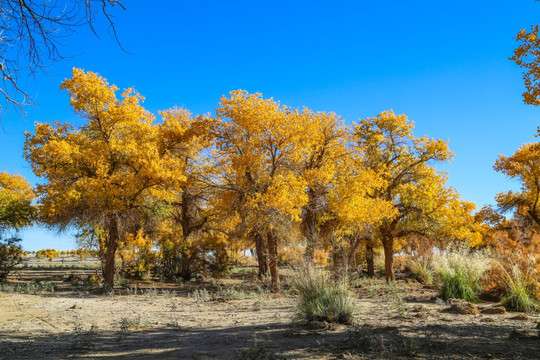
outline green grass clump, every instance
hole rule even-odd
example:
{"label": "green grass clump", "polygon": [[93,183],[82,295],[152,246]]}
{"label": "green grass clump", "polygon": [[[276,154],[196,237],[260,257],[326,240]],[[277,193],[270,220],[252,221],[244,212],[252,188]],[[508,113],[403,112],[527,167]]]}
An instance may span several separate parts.
{"label": "green grass clump", "polygon": [[524,312],[532,312],[540,310],[540,304],[532,295],[532,287],[527,285],[527,280],[528,276],[516,265],[512,266],[510,272],[503,268],[504,272],[503,279],[506,287],[505,294],[502,299],[503,305],[509,310]]}
{"label": "green grass clump", "polygon": [[323,322],[347,324],[352,324],[355,312],[355,308],[352,299],[349,295],[347,287],[345,283],[336,283],[326,271],[308,267],[300,269],[292,283],[292,286],[296,293],[297,299],[295,310],[296,314],[296,318],[299,322],[307,324],[314,322]]}
{"label": "green grass clump", "polygon": [[467,248],[451,249],[435,258],[434,261],[435,272],[442,285],[440,295],[445,301],[450,298],[463,299],[470,302],[479,302],[476,294],[482,290],[482,276],[491,266],[492,260],[483,252],[474,252]]}

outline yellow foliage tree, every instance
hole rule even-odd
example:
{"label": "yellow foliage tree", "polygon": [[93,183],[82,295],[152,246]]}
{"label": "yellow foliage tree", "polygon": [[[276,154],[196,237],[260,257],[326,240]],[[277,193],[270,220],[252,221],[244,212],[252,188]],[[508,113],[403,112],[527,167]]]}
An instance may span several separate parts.
{"label": "yellow foliage tree", "polygon": [[[174,108],[160,112],[163,119],[163,125],[160,129],[160,137],[168,149],[168,155],[178,160],[187,179],[178,189],[173,189],[174,195],[166,215],[162,220],[159,232],[159,244],[162,250],[163,275],[188,280],[202,267],[204,254],[211,249],[218,252],[222,249],[222,243],[211,232],[211,228],[215,225],[216,215],[207,204],[212,195],[212,169],[210,165],[209,152],[213,142],[217,120],[208,116],[192,116],[188,110]],[[212,239],[216,240],[213,244]]]}
{"label": "yellow foliage tree", "polygon": [[326,240],[333,249],[334,266],[339,275],[345,273],[349,265],[355,257],[356,252],[362,241],[366,241],[371,233],[373,228],[380,224],[382,220],[394,215],[395,211],[391,203],[384,199],[372,196],[373,193],[379,190],[385,185],[385,181],[381,176],[371,169],[366,168],[362,163],[363,159],[358,149],[352,148],[347,155],[336,162],[336,172],[325,197],[326,211],[320,222]]}
{"label": "yellow foliage tree", "polygon": [[131,275],[141,278],[149,277],[150,272],[156,263],[158,253],[154,249],[154,241],[141,230],[136,233],[134,234],[128,234],[123,240],[119,242],[118,252],[121,262],[121,270],[124,274]]}
{"label": "yellow foliage tree", "polygon": [[[540,65],[539,67],[540,53],[539,24],[531,27],[530,33],[523,29],[517,34],[516,39],[520,44],[517,49],[514,50],[514,55],[510,59],[525,70],[523,74],[526,90],[523,94],[524,103],[532,105],[540,105]],[[538,130],[540,135],[540,127]]]}
{"label": "yellow foliage tree", "polygon": [[500,155],[494,166],[494,169],[501,172],[511,179],[516,179],[521,181],[521,192],[516,192],[510,191],[497,194],[496,200],[499,206],[503,211],[507,211],[511,209],[516,209],[521,215],[525,215],[531,218],[536,224],[540,225],[540,143],[523,144],[512,156],[506,156]]}
{"label": "yellow foliage tree", "polygon": [[20,239],[16,237],[5,237],[4,233],[8,230],[12,229],[16,231],[22,227],[28,225],[33,221],[35,213],[35,208],[32,203],[35,198],[35,194],[30,184],[21,176],[17,174],[9,174],[6,172],[0,172],[0,280],[5,279],[9,273],[22,259],[22,250],[18,243]]}
{"label": "yellow foliage tree", "polygon": [[[418,138],[413,135],[414,124],[404,115],[397,115],[392,111],[386,111],[373,118],[364,119],[353,125],[354,139],[363,153],[362,165],[382,177],[384,185],[372,192],[371,196],[391,203],[394,210],[393,214],[382,220],[376,228],[376,235],[382,240],[385,256],[386,281],[394,280],[393,259],[395,240],[413,233],[423,234],[437,230],[441,235],[453,238],[472,236],[473,232],[466,227],[467,217],[462,216],[472,209],[472,204],[460,200],[454,189],[445,186],[446,176],[429,165],[433,161],[449,161],[452,156],[445,141],[424,137]],[[457,223],[461,225],[458,230],[451,230]]]}
{"label": "yellow foliage tree", "polygon": [[307,203],[302,210],[302,218],[301,225],[302,235],[306,242],[305,261],[312,264],[320,233],[321,219],[327,211],[327,199],[328,193],[333,187],[333,183],[339,171],[338,166],[348,155],[347,145],[350,134],[337,115],[333,113],[315,112],[305,108],[300,115],[302,124],[304,128],[302,141],[304,148],[304,155],[299,166],[299,175],[302,176],[307,186]]}
{"label": "yellow foliage tree", "polygon": [[[190,137],[186,133],[165,119],[163,126],[155,124],[153,115],[144,109],[141,103],[144,98],[133,89],[126,89],[118,100],[116,93],[118,89],[97,74],[74,68],[72,79],[66,79],[60,88],[68,91],[74,111],[86,121],[78,130],[66,123],[36,124],[35,134],[26,134],[25,157],[31,164],[35,174],[45,179],[45,183],[36,187],[40,198],[39,208],[43,221],[64,228],[71,225],[100,227],[105,230],[104,277],[109,286],[114,286],[115,256],[120,240],[129,233],[135,214],[151,211],[151,204],[170,201],[172,196],[171,188],[178,189],[186,183],[185,166],[179,156],[170,156],[170,150]],[[159,130],[168,127],[176,129],[173,131]],[[170,138],[165,138],[162,133],[168,134]]]}
{"label": "yellow foliage tree", "polygon": [[31,223],[35,213],[35,209],[32,203],[36,196],[35,192],[25,178],[18,174],[10,174],[6,172],[0,172],[0,233],[11,228],[16,230]]}
{"label": "yellow foliage tree", "polygon": [[240,211],[245,232],[256,231],[265,236],[269,257],[269,265],[272,281],[272,291],[280,291],[278,267],[278,241],[280,224],[285,221],[299,221],[303,207],[308,200],[305,190],[306,186],[304,179],[298,176],[298,164],[304,156],[302,140],[304,136],[303,131],[302,117],[299,112],[280,105],[271,99],[263,99],[261,94],[251,94],[240,90],[231,92],[229,98],[223,96],[217,110],[218,117],[222,120],[218,133],[215,156],[216,165],[220,168],[219,176],[222,204],[223,208],[235,208]]}

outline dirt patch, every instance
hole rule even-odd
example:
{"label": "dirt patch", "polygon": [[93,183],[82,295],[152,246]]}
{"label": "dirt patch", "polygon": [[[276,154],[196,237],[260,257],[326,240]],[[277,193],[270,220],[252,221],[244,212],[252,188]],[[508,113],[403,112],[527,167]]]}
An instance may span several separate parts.
{"label": "dirt patch", "polygon": [[[282,359],[404,359],[408,358],[431,359],[540,359],[540,342],[536,325],[540,320],[539,314],[531,314],[519,321],[513,319],[518,313],[460,315],[442,311],[450,305],[436,300],[436,289],[424,287],[418,283],[401,281],[389,287],[382,280],[359,280],[354,283],[354,296],[358,311],[355,326],[331,326],[309,329],[296,326],[293,322],[294,296],[290,294],[273,295],[264,291],[264,284],[258,282],[250,268],[234,274],[230,278],[206,282],[182,284],[151,282],[129,282],[129,288],[117,289],[110,295],[97,294],[90,290],[81,291],[66,281],[75,268],[46,268],[29,266],[11,277],[8,286],[36,280],[55,284],[54,292],[39,289],[36,293],[10,292],[7,286],[0,294],[0,359],[114,358],[119,359],[235,359],[239,358]],[[81,277],[91,276],[96,269],[82,266],[76,270]],[[497,304],[480,304],[486,308]]]}

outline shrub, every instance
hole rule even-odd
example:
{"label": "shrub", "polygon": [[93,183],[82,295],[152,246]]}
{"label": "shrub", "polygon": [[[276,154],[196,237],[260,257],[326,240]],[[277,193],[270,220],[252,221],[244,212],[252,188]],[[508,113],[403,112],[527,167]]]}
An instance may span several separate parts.
{"label": "shrub", "polygon": [[18,264],[22,262],[22,250],[18,243],[21,240],[16,238],[1,239],[0,237],[0,281],[6,279],[8,275],[14,267]]}
{"label": "shrub", "polygon": [[52,261],[53,258],[59,256],[60,253],[57,250],[53,249],[41,249],[43,250],[38,250],[36,253],[36,257],[39,259],[43,258],[44,256],[50,260],[48,261]]}
{"label": "shrub", "polygon": [[410,271],[413,277],[421,283],[426,284],[432,284],[434,279],[434,271],[431,259],[431,257],[426,255],[421,255],[416,257],[407,259],[406,268]]}
{"label": "shrub", "polygon": [[407,308],[404,300],[402,295],[396,292],[388,296],[385,296],[383,299],[388,302],[389,310],[390,308],[390,313],[401,317],[405,316],[407,312]]}
{"label": "shrub", "polygon": [[321,266],[326,266],[330,263],[328,260],[329,256],[328,252],[323,249],[316,249],[314,252],[314,256],[313,263],[318,265]]}
{"label": "shrub", "polygon": [[72,338],[73,342],[71,348],[74,350],[89,350],[93,347],[97,337],[97,326],[92,324],[89,330],[84,330],[82,324],[77,324],[73,330]]}
{"label": "shrub", "polygon": [[348,293],[347,287],[344,283],[340,284],[333,281],[329,274],[322,270],[309,267],[301,269],[292,282],[292,286],[297,295],[297,299],[295,309],[297,320],[303,323],[322,322],[327,322],[347,324],[352,324],[355,308],[352,300]]}
{"label": "shrub", "polygon": [[374,266],[375,274],[378,276],[385,276],[386,272],[385,265],[385,261],[384,254],[376,254],[374,257]]}
{"label": "shrub", "polygon": [[482,290],[482,284],[481,282],[483,274],[490,268],[492,261],[485,252],[474,252],[467,248],[450,249],[445,253],[435,257],[434,262],[435,273],[442,283],[440,296],[445,300],[452,298],[463,299],[472,302],[478,302],[476,294]]}
{"label": "shrub", "polygon": [[512,310],[526,312],[531,312],[540,310],[540,305],[533,295],[534,288],[528,280],[534,276],[530,273],[535,271],[534,264],[530,264],[523,271],[519,266],[515,265],[511,266],[509,271],[501,264],[503,271],[503,282],[505,286],[505,294],[502,299],[503,304],[507,309]]}
{"label": "shrub", "polygon": [[158,275],[168,279],[180,278],[185,281],[189,281],[194,278],[207,276],[211,273],[217,277],[222,275],[228,270],[230,263],[230,257],[234,252],[228,251],[226,241],[216,235],[206,237],[198,236],[193,236],[188,239],[174,239],[166,237],[157,242],[160,249],[160,257],[155,269]]}
{"label": "shrub", "polygon": [[267,348],[266,342],[261,343],[254,333],[252,343],[248,349],[241,350],[237,350],[237,358],[240,360],[268,360],[277,359],[277,357],[272,351]]}
{"label": "shrub", "polygon": [[278,261],[281,266],[297,266],[301,264],[303,260],[304,250],[295,244],[293,246],[289,246],[284,248],[279,251],[278,256]]}
{"label": "shrub", "polygon": [[120,272],[125,275],[132,276],[143,279],[148,279],[153,266],[157,259],[157,253],[153,250],[154,242],[140,230],[135,234],[128,234],[124,241],[120,242],[117,253],[120,259]]}
{"label": "shrub", "polygon": [[0,287],[0,291],[7,292],[21,293],[30,294],[38,294],[44,292],[54,292],[55,288],[54,284],[50,282],[46,282],[34,279],[32,282],[24,283],[6,284]]}

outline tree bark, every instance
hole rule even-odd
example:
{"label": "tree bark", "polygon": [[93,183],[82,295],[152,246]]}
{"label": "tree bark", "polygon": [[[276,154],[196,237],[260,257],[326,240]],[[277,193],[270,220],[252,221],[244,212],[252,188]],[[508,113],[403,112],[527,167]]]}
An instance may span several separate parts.
{"label": "tree bark", "polygon": [[182,188],[182,192],[181,199],[182,197],[181,209],[181,218],[182,232],[183,240],[186,241],[197,226],[197,221],[199,217],[199,210],[197,206],[196,197],[190,194],[190,190],[186,187]]}
{"label": "tree bark", "polygon": [[372,278],[375,274],[374,259],[374,251],[373,246],[370,241],[369,239],[366,243],[366,253],[367,271],[367,275]]}
{"label": "tree bark", "polygon": [[275,293],[280,292],[280,283],[278,267],[277,235],[274,230],[270,229],[267,233],[268,258],[269,267],[271,276],[271,291]]}
{"label": "tree bark", "polygon": [[259,272],[258,277],[261,279],[268,274],[268,249],[267,244],[262,234],[256,232],[254,237],[255,239],[256,251],[257,261],[258,259]]}
{"label": "tree bark", "polygon": [[316,225],[316,195],[314,190],[310,188],[308,191],[308,202],[304,209],[304,215],[302,219],[301,226],[302,234],[306,242],[306,249],[304,255],[304,259],[307,265],[311,265],[314,260],[314,254],[318,238],[318,233]]}
{"label": "tree bark", "polygon": [[334,272],[335,278],[341,281],[347,278],[348,272],[348,261],[346,252],[344,246],[338,246],[334,248],[333,257],[333,262]]}
{"label": "tree bark", "polygon": [[382,237],[385,259],[385,273],[386,282],[394,281],[395,279],[393,268],[393,262],[394,248],[393,250],[394,239],[391,235],[387,235]]}
{"label": "tree bark", "polygon": [[347,236],[348,242],[348,252],[345,253],[345,257],[347,261],[347,268],[350,269],[355,269],[357,268],[358,260],[357,254],[356,252],[361,240],[356,234],[351,235]]}
{"label": "tree bark", "polygon": [[530,216],[537,225],[540,225],[540,217],[535,210],[536,209],[531,209],[533,210],[529,210],[528,212]]}
{"label": "tree bark", "polygon": [[108,234],[106,246],[107,246],[105,257],[105,265],[103,271],[104,278],[106,283],[110,289],[114,288],[115,262],[115,256],[118,245],[119,240],[118,223],[116,218],[114,215],[110,215],[108,223]]}
{"label": "tree bark", "polygon": [[314,260],[315,245],[311,238],[306,238],[307,241],[306,248],[304,255],[304,260],[307,265],[309,265],[313,264]]}

